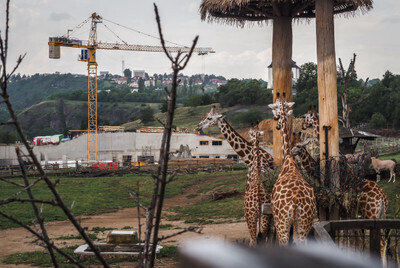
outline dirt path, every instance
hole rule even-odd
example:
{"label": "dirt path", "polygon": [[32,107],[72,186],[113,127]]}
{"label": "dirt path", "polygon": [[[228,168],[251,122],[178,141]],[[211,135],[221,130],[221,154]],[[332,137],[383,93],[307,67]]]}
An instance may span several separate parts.
{"label": "dirt path", "polygon": [[[198,237],[219,237],[233,241],[242,239],[247,236],[247,227],[244,221],[239,222],[203,225],[202,234],[197,234],[192,232],[188,232],[170,239],[161,243],[165,245],[179,245],[183,240]],[[89,231],[94,227],[100,227],[111,228],[120,230],[127,226],[133,227],[136,231],[138,224],[136,208],[126,208],[113,213],[91,216],[84,216],[78,217],[83,227],[87,227]],[[32,243],[35,239],[29,232],[22,228],[14,228],[12,229],[0,230],[0,260],[10,254],[38,250],[43,248]],[[200,184],[191,186],[185,189],[184,194],[165,200],[164,205],[164,211],[170,208],[178,206],[189,206],[194,204],[199,201],[207,195],[207,193],[199,194],[193,198],[187,198],[188,195],[197,194],[197,190],[206,184],[216,181],[218,179],[212,179]],[[77,231],[69,221],[54,221],[47,223],[47,230],[50,237],[54,239],[64,236],[73,236],[77,235]],[[83,240],[75,240],[69,239],[67,240],[53,240],[58,246],[63,247],[70,245],[79,245],[84,243]],[[169,222],[164,219],[160,224],[170,224],[174,227],[186,227],[193,226],[193,224],[188,224],[178,221]],[[160,229],[160,236],[172,234],[180,230],[166,230]],[[108,231],[97,233],[98,238],[102,239],[106,237]],[[0,263],[0,267],[7,267],[5,266]]]}

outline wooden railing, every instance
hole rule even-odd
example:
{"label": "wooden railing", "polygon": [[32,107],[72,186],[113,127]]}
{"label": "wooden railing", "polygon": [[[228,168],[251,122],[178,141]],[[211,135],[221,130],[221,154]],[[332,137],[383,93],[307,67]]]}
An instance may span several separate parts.
{"label": "wooden railing", "polygon": [[315,240],[324,244],[335,245],[340,248],[348,250],[354,249],[354,250],[385,258],[388,267],[399,267],[400,263],[400,220],[396,219],[380,219],[376,220],[351,220],[329,221],[322,222],[314,226],[312,233],[314,236]]}

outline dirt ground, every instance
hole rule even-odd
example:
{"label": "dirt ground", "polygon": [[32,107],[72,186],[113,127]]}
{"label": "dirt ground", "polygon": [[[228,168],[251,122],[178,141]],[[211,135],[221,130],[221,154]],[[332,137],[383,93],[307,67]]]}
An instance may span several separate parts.
{"label": "dirt ground", "polygon": [[[243,218],[243,221],[204,225],[201,234],[189,232],[171,238],[160,243],[162,245],[179,245],[186,239],[218,237],[232,241],[240,240],[241,241],[248,236],[247,226]],[[15,266],[13,265],[9,266],[1,263],[1,259],[10,254],[21,252],[26,252],[44,249],[32,242],[36,239],[29,232],[22,228],[14,228],[12,229],[0,230],[0,267],[31,267],[24,265]],[[125,208],[113,213],[91,216],[84,216],[78,217],[83,227],[87,227],[89,231],[94,227],[98,227],[113,228],[119,230],[126,226],[130,226],[136,229],[138,225],[137,212],[137,208]],[[166,199],[164,203],[164,211],[170,208],[178,206],[188,206],[197,202],[209,193],[200,194],[195,198],[185,198],[189,195],[197,192],[201,185],[195,185],[186,189],[183,194],[170,199]],[[63,236],[78,235],[76,230],[69,221],[55,221],[47,223],[47,231],[51,239]],[[79,245],[85,243],[81,240],[54,240],[55,244],[61,247],[65,247],[69,245]],[[178,221],[170,222],[164,219],[160,224],[170,224],[174,227],[188,227],[193,225]],[[169,230],[159,229],[160,236],[168,236],[180,230]],[[173,267],[176,265],[166,264],[162,264],[162,260],[157,267]],[[108,231],[96,235],[101,239],[106,237]],[[210,180],[203,183],[210,183],[214,180]]]}

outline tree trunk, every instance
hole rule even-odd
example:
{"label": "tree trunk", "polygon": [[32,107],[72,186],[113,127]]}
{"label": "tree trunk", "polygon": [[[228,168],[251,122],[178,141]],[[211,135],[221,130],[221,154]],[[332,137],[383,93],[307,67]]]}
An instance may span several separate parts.
{"label": "tree trunk", "polygon": [[[338,119],[337,96],[337,73],[335,55],[334,25],[333,10],[333,0],[326,0],[324,1],[316,1],[316,24],[317,46],[318,83],[319,102],[320,142],[320,150],[321,170],[325,170],[325,164],[328,172],[321,175],[329,174],[329,178],[330,187],[334,190],[339,188],[339,173],[334,170],[339,166],[334,162],[338,160],[339,152],[339,136]],[[328,159],[334,159],[332,163],[327,162]],[[330,129],[325,136],[326,128]]]}
{"label": "tree trunk", "polygon": [[[278,92],[282,97],[285,92],[286,101],[292,101],[292,75],[291,71],[292,61],[292,20],[290,16],[286,17],[275,17],[273,23],[273,36],[272,59],[273,85],[273,101],[275,104]],[[276,128],[276,123],[274,123],[273,134],[274,164],[277,165],[281,165],[283,160],[282,151],[282,144],[280,132]],[[290,118],[289,123],[289,129],[291,129],[292,121]]]}

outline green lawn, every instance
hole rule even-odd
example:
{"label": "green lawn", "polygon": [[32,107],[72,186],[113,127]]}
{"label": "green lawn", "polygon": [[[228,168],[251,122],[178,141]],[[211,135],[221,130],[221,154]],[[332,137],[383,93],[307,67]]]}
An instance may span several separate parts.
{"label": "green lawn", "polygon": [[[116,211],[121,208],[136,206],[134,200],[129,197],[128,191],[132,190],[136,191],[137,182],[140,182],[141,202],[144,206],[150,203],[153,186],[153,180],[147,176],[130,175],[111,177],[81,178],[59,177],[60,181],[57,185],[57,189],[66,204],[69,206],[73,205],[72,210],[75,216],[82,215],[92,215]],[[238,174],[244,184],[246,171],[232,171],[234,172],[212,173],[204,173],[184,175],[179,175],[176,180],[168,184],[166,191],[166,199],[181,194],[186,187],[220,176],[228,176]],[[35,218],[30,204],[26,203],[11,203],[0,207],[1,211],[13,216],[25,223],[29,223]],[[43,212],[46,221],[59,220],[67,219],[60,208],[49,205],[43,205]],[[44,182],[39,182],[33,189],[34,195],[36,199],[52,200],[54,198]],[[0,182],[0,200],[10,197],[21,189],[16,186],[2,182]],[[17,226],[1,216],[0,219],[0,229],[15,227]],[[22,179],[14,179],[14,182],[23,183]],[[25,193],[20,196],[22,199],[27,197]],[[53,181],[57,178],[52,178]]]}

